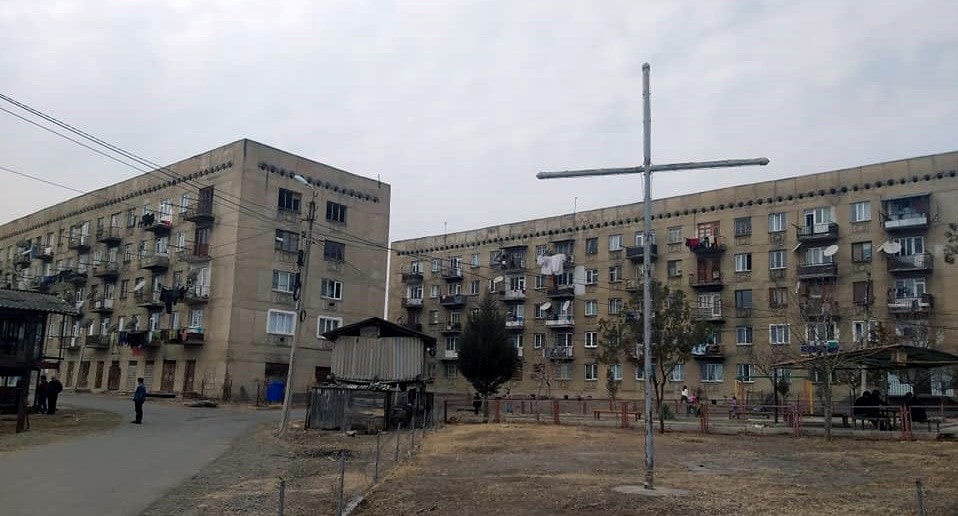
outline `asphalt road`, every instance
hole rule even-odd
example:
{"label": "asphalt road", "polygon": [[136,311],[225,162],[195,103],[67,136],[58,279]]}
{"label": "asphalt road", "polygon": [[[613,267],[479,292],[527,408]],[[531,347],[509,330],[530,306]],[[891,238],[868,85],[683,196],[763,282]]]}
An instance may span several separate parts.
{"label": "asphalt road", "polygon": [[167,491],[185,481],[226,450],[234,438],[258,423],[279,419],[279,412],[226,408],[189,408],[146,401],[144,423],[140,425],[129,424],[133,417],[133,403],[125,398],[67,394],[61,397],[61,404],[120,413],[129,418],[111,431],[66,440],[2,455],[0,460],[0,514],[7,516],[39,516],[136,515]]}

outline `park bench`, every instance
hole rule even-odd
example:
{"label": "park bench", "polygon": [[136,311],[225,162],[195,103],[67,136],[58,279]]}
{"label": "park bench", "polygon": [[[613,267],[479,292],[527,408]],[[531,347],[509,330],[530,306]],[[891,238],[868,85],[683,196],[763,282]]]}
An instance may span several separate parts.
{"label": "park bench", "polygon": [[[593,416],[595,420],[600,420],[602,414],[610,414],[616,417],[621,417],[623,411],[609,410],[601,410],[597,409],[593,411]],[[625,413],[628,415],[634,415],[634,421],[640,421],[641,412],[629,411]]]}

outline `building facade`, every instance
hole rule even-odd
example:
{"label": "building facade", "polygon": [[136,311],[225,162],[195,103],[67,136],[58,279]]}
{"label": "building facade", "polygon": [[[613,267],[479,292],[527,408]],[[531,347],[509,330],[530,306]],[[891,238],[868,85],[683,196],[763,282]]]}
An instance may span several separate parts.
{"label": "building facade", "polygon": [[[653,206],[652,277],[674,290],[684,290],[697,318],[709,325],[711,335],[693,350],[693,358],[671,372],[666,393],[676,395],[685,384],[712,397],[730,396],[743,390],[771,392],[768,375],[761,374],[756,362],[777,349],[800,355],[810,343],[842,350],[890,339],[958,352],[952,318],[958,311],[958,301],[946,295],[958,282],[955,269],[943,260],[947,223],[958,221],[958,151],[655,200]],[[457,371],[457,346],[468,312],[482,294],[496,295],[507,315],[507,325],[524,365],[509,387],[514,394],[542,393],[540,374],[548,364],[550,395],[603,397],[607,374],[620,379],[619,396],[638,397],[644,389],[640,364],[626,356],[617,367],[607,368],[596,363],[600,320],[625,310],[633,293],[639,291],[644,257],[641,203],[395,242],[390,274],[389,316],[439,338],[434,374],[437,391],[466,392],[470,387]],[[541,274],[538,255],[565,255],[555,279]],[[922,389],[932,394],[951,391],[947,375],[935,373]],[[889,390],[908,389],[891,376]]]}
{"label": "building facade", "polygon": [[[303,324],[293,387],[298,393],[329,371],[330,347],[319,333],[383,312],[391,186],[248,140],[241,140],[162,168],[75,198],[0,226],[0,271],[8,287],[61,293],[77,303],[81,317],[50,322],[46,355],[64,357],[60,375],[67,387],[97,390],[132,390],[138,376],[144,377],[150,391],[255,400],[266,382],[286,379],[290,345],[298,324]],[[312,199],[316,205],[308,284],[303,294],[305,321],[295,313],[300,256],[306,240],[306,219]]]}

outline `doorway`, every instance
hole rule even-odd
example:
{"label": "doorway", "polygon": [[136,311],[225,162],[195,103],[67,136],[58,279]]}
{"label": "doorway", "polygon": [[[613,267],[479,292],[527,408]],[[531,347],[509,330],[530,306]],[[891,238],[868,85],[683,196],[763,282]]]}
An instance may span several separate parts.
{"label": "doorway", "polygon": [[160,388],[161,392],[173,393],[176,369],[176,361],[164,360],[163,365],[161,379],[161,384]]}
{"label": "doorway", "polygon": [[105,361],[98,361],[96,367],[95,373],[94,388],[99,389],[103,389],[103,376],[105,365]]}
{"label": "doorway", "polygon": [[185,364],[185,369],[183,382],[182,394],[190,393],[194,393],[194,381],[196,360],[187,360]]}
{"label": "doorway", "polygon": [[119,361],[112,361],[108,376],[107,387],[108,390],[119,390],[120,384],[120,378],[121,374]]}

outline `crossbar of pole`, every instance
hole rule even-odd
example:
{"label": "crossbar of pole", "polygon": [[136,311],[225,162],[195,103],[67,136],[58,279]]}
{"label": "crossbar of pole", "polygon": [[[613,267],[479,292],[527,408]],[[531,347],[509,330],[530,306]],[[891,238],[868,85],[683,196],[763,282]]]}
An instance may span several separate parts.
{"label": "crossbar of pole", "polygon": [[[730,168],[746,166],[764,166],[769,164],[769,158],[756,158],[721,160],[664,164],[654,164],[650,166],[650,172],[656,172],[720,168]],[[622,167],[620,168],[610,168],[575,170],[540,172],[535,175],[539,179],[549,179],[579,177],[588,177],[644,173],[644,167]]]}

